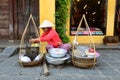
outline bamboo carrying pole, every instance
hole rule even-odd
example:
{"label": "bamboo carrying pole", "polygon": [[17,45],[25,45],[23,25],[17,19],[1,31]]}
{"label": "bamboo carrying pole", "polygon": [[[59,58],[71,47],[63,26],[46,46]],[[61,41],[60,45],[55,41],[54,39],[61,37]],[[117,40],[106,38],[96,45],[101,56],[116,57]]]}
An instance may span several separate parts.
{"label": "bamboo carrying pole", "polygon": [[44,57],[43,62],[43,74],[46,76],[50,75],[50,74],[46,61]]}

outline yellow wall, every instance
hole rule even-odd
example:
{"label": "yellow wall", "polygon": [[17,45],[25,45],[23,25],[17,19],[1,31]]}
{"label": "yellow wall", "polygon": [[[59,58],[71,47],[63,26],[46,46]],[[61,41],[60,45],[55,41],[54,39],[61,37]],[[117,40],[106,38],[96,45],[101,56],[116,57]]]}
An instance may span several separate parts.
{"label": "yellow wall", "polygon": [[[113,34],[114,26],[114,22],[115,12],[116,0],[108,0],[108,4],[107,15],[107,26],[106,24],[107,27],[106,36],[112,36]],[[88,36],[78,36],[77,39],[78,42],[81,43],[89,43],[90,41],[90,37]],[[103,43],[103,40],[104,36],[99,36],[95,35],[97,36],[92,36],[93,40],[94,38],[94,43]],[[69,19],[67,27],[68,28],[67,32],[68,36],[70,33],[70,24],[69,23],[70,19]],[[69,36],[70,38],[71,42],[73,42],[74,36]]]}
{"label": "yellow wall", "polygon": [[107,16],[107,34],[105,35],[109,36],[113,36],[114,34],[114,24],[115,14],[116,4],[116,0],[108,0],[108,9],[107,13],[108,11]]}
{"label": "yellow wall", "polygon": [[[55,16],[54,18],[55,11],[55,0],[39,0],[40,8],[39,7],[40,19],[39,18],[41,24],[45,19],[46,19],[54,23],[55,23]],[[40,34],[42,32],[40,29]]]}
{"label": "yellow wall", "polygon": [[[55,10],[55,0],[39,0],[39,5],[40,3],[39,10],[39,16],[40,14],[39,22],[41,23],[46,19],[54,23],[55,23],[55,16],[54,18]],[[41,43],[42,48],[41,46],[40,49],[40,53],[45,53],[46,52],[46,48],[45,48],[47,44],[45,43]],[[41,35],[42,31],[40,28],[40,33]]]}
{"label": "yellow wall", "polygon": [[[40,23],[45,19],[47,19],[54,23],[55,23],[55,16],[54,18],[55,10],[55,0],[42,0],[38,1],[40,2],[40,9],[39,7],[40,11],[39,9],[40,13]],[[107,26],[106,24],[107,27],[106,36],[112,36],[113,35],[114,27],[114,22],[115,12],[116,0],[108,0],[108,4],[107,15]],[[89,43],[90,40],[88,39],[91,37],[87,36],[81,36],[77,37],[77,38],[80,44],[81,43]],[[103,40],[104,36],[93,36],[94,42],[97,43],[103,43]],[[69,35],[70,31],[70,24],[69,23],[70,19],[69,18],[67,25],[68,23],[67,28],[67,35]],[[74,36],[69,36],[71,41],[72,42],[74,38]]]}

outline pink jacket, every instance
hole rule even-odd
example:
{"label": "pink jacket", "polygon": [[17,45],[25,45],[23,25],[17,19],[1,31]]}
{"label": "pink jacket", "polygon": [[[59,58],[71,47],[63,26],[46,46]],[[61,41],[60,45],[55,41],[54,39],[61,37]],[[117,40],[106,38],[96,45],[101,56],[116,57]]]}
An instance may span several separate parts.
{"label": "pink jacket", "polygon": [[59,46],[58,43],[58,42],[62,43],[62,41],[59,36],[57,32],[54,30],[52,29],[47,32],[44,32],[40,37],[40,41],[42,42],[46,42],[50,45],[54,45],[52,46],[57,47]]}

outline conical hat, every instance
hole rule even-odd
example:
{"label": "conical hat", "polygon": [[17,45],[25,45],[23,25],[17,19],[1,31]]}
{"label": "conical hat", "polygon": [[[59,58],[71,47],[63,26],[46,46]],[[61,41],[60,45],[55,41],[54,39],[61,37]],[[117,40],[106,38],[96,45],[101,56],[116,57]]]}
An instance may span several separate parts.
{"label": "conical hat", "polygon": [[53,27],[54,25],[54,24],[47,20],[44,20],[40,26],[38,27],[40,28]]}

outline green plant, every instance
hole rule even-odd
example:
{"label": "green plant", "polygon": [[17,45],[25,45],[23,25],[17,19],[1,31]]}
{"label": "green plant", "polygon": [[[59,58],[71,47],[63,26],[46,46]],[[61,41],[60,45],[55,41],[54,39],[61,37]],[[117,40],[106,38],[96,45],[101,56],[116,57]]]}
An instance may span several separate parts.
{"label": "green plant", "polygon": [[66,34],[66,25],[68,17],[68,0],[56,0],[56,6],[55,17],[56,21],[55,19],[56,24],[55,22],[56,26],[56,30],[58,33],[64,44],[65,43],[66,43],[70,41],[67,35]]}

